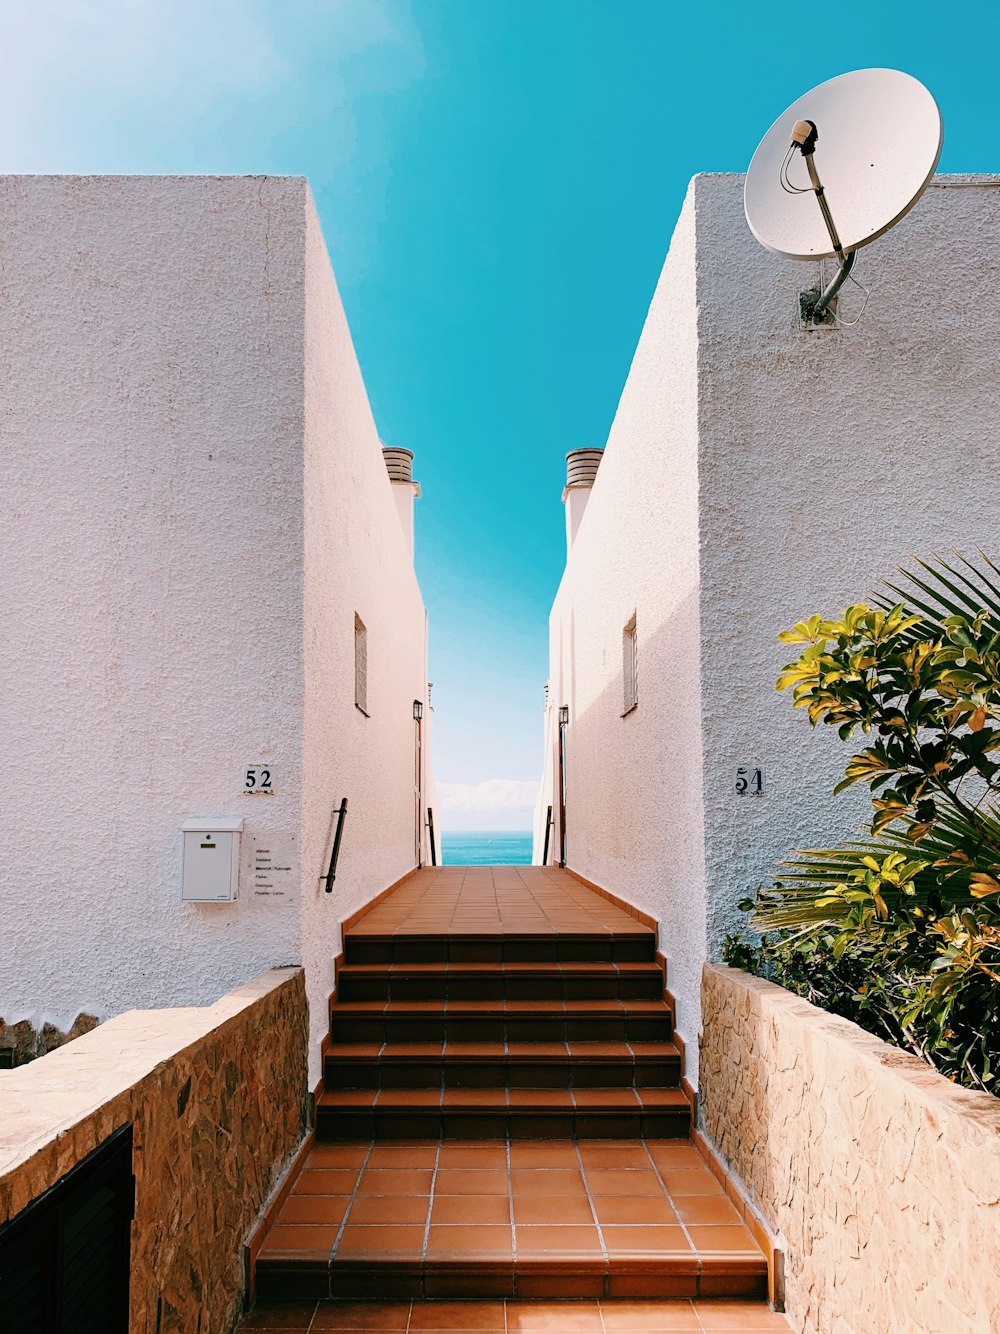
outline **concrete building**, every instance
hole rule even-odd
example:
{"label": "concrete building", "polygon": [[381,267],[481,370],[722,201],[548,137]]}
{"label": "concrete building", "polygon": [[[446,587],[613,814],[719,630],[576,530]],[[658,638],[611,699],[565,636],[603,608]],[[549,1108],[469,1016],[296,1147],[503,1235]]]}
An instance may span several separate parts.
{"label": "concrete building", "polygon": [[[558,709],[565,707],[566,860],[569,867],[657,918],[693,1083],[696,1079],[702,967],[742,919],[736,903],[768,878],[790,848],[828,845],[856,831],[868,806],[864,792],[830,799],[845,756],[835,734],[814,733],[773,686],[790,655],[775,636],[808,612],[833,613],[866,596],[911,555],[991,544],[1000,496],[995,460],[996,370],[1000,347],[997,323],[974,315],[988,307],[1000,251],[1000,178],[940,176],[901,225],[861,255],[856,276],[875,291],[858,326],[805,329],[798,316],[799,291],[817,284],[820,265],[781,260],[757,244],[744,221],[741,176],[709,175],[693,179],[591,490],[567,480],[567,565],[552,611],[544,778],[536,824],[536,861],[540,861],[545,809],[554,806],[553,860],[559,857]],[[762,773],[761,794],[738,791],[739,770]],[[841,301],[844,319],[858,306],[848,287]]]}
{"label": "concrete building", "polygon": [[[382,451],[307,183],[298,178],[14,177],[0,181],[3,264],[2,539],[6,557],[0,662],[4,746],[12,764],[4,790],[4,962],[0,972],[0,1017],[65,1030],[82,1010],[102,1019],[131,1007],[205,1004],[265,968],[303,963],[310,1008],[311,1080],[315,1082],[342,920],[427,857],[424,820],[430,783],[424,610],[413,570],[413,484],[405,451]],[[182,824],[243,820],[237,899],[222,903],[182,901]],[[348,801],[334,892],[324,892],[339,806]]]}

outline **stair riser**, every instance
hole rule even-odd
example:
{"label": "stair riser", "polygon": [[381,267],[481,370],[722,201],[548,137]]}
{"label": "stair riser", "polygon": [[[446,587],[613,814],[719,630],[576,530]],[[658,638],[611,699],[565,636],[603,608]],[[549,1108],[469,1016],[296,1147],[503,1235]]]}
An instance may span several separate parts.
{"label": "stair riser", "polygon": [[739,1266],[726,1259],[716,1270],[711,1258],[703,1258],[700,1273],[691,1273],[691,1262],[667,1259],[629,1260],[619,1266],[613,1259],[608,1272],[595,1271],[592,1261],[577,1265],[571,1257],[548,1263],[517,1262],[468,1265],[447,1260],[398,1265],[390,1259],[378,1264],[351,1264],[349,1260],[329,1262],[326,1256],[302,1259],[286,1265],[260,1260],[256,1269],[258,1298],[265,1301],[327,1300],[360,1301],[546,1299],[575,1298],[625,1300],[724,1298],[731,1300],[761,1300],[767,1297],[767,1277],[757,1262]]}
{"label": "stair riser", "polygon": [[571,1109],[548,1109],[543,1112],[501,1113],[440,1109],[375,1109],[371,1112],[343,1111],[321,1108],[317,1112],[317,1137],[324,1140],[411,1139],[584,1139],[686,1138],[690,1131],[690,1111],[686,1108],[630,1112]]}
{"label": "stair riser", "polygon": [[326,1089],[427,1088],[548,1088],[630,1088],[679,1087],[679,1061],[633,1062],[606,1062],[556,1061],[543,1063],[453,1062],[355,1062],[327,1057],[324,1070]]}
{"label": "stair riser", "polygon": [[563,977],[552,975],[535,978],[506,977],[501,973],[465,978],[448,977],[445,973],[428,976],[385,975],[361,978],[341,975],[338,979],[338,994],[345,1002],[366,1001],[499,1001],[652,1000],[661,998],[663,993],[663,973],[652,971],[639,976],[583,977]]}
{"label": "stair riser", "polygon": [[339,1020],[335,1012],[331,1027],[332,1041],[345,1043],[454,1042],[529,1042],[533,1041],[670,1042],[673,1029],[668,1018],[650,1019],[643,1018],[619,1019],[563,1018],[526,1020],[429,1018],[392,1020],[347,1018]]}
{"label": "stair riser", "polygon": [[458,963],[653,962],[655,955],[655,941],[652,935],[614,937],[599,935],[570,936],[553,934],[539,939],[496,936],[445,937],[401,936],[391,938],[350,936],[345,940],[345,961],[353,965],[381,965],[415,963]]}

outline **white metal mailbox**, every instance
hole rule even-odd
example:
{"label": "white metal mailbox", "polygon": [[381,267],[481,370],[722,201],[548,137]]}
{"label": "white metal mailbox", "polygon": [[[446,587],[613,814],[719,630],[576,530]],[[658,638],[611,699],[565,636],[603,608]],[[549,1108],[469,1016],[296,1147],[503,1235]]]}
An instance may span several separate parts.
{"label": "white metal mailbox", "polygon": [[243,825],[242,819],[221,818],[187,820],[182,826],[184,842],[183,857],[182,900],[202,902],[231,902],[237,898],[240,858],[240,844]]}

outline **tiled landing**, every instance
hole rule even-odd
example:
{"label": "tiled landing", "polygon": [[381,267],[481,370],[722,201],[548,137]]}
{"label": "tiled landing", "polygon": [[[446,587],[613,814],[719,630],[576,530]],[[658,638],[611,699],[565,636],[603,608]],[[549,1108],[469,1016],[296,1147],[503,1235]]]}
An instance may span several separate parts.
{"label": "tiled landing", "polygon": [[257,1291],[265,1299],[577,1298],[760,1297],[766,1292],[766,1261],[758,1245],[693,1145],[676,1140],[530,1142],[490,1141],[323,1143],[315,1145],[266,1242],[257,1264]]}
{"label": "tiled landing", "polygon": [[341,1334],[458,1334],[605,1334],[788,1334],[790,1327],[784,1317],[771,1311],[764,1303],[677,1301],[573,1302],[430,1302],[261,1305],[239,1328],[257,1334],[320,1334],[327,1330]]}
{"label": "tiled landing", "polygon": [[[419,961],[421,945],[437,959],[436,942],[447,941],[452,947],[452,956],[489,961],[502,958],[504,937],[550,941],[563,936],[567,945],[578,946],[583,938],[594,945],[593,958],[611,958],[613,942],[621,947],[615,952],[625,957],[630,940],[644,945],[654,933],[622,909],[600,896],[557,867],[478,866],[421,869],[349,929],[357,962]],[[557,958],[556,952],[542,950],[538,958]],[[585,958],[575,951],[564,957]],[[391,946],[399,946],[393,957]]]}

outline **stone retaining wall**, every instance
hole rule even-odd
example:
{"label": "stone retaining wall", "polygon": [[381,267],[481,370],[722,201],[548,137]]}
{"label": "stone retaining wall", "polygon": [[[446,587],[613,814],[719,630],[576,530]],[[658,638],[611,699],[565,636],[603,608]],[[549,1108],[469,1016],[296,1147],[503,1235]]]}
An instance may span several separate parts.
{"label": "stone retaining wall", "polygon": [[279,1175],[306,1132],[307,1014],[303,971],[298,968],[273,969],[204,1008],[130,1011],[23,1068],[0,1073],[0,1224],[17,1214],[119,1127],[133,1121],[136,1212],[132,1238],[130,1334],[229,1334],[237,1321],[244,1291],[242,1246]]}
{"label": "stone retaining wall", "polygon": [[700,1095],[701,1128],[775,1233],[785,1253],[786,1309],[794,1329],[802,1334],[985,1334],[1000,1328],[1000,1099],[958,1088],[918,1060],[760,978],[711,963],[704,968]]}

